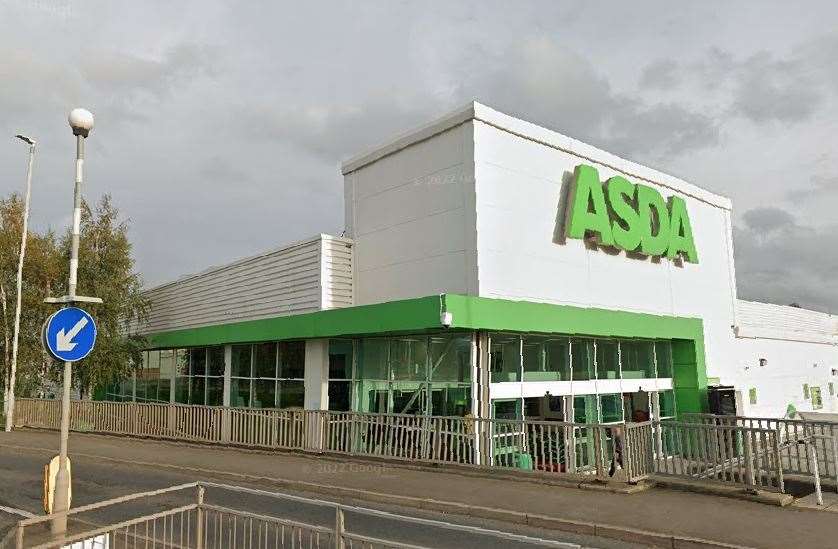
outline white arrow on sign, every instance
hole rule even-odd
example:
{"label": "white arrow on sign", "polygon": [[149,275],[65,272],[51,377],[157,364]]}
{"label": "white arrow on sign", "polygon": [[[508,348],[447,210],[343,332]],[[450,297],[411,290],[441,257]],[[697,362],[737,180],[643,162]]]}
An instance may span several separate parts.
{"label": "white arrow on sign", "polygon": [[88,321],[87,317],[82,317],[66,334],[64,328],[58,331],[56,335],[56,350],[59,352],[68,352],[73,350],[77,344],[71,340],[87,325]]}

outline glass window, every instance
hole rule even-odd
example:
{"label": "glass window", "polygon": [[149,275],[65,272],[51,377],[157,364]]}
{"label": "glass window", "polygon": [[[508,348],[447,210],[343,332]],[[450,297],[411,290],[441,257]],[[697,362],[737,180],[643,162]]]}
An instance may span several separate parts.
{"label": "glass window", "polygon": [[546,346],[547,338],[539,336],[523,336],[522,348],[523,376],[524,381],[549,381],[558,379],[557,372],[553,372],[548,369],[548,359]]}
{"label": "glass window", "polygon": [[194,348],[189,350],[191,370],[189,375],[196,376],[204,376],[206,373],[206,360],[207,354],[205,348]]}
{"label": "glass window", "polygon": [[821,388],[817,386],[810,388],[811,395],[812,405],[814,410],[821,409],[823,406]]}
{"label": "glass window", "polygon": [[175,351],[176,371],[176,376],[188,376],[190,371],[189,364],[189,352],[185,349],[178,349]]}
{"label": "glass window", "polygon": [[466,382],[470,382],[472,373],[471,362],[471,350],[472,344],[470,335],[464,336],[430,336],[431,369],[430,376],[432,381]]}
{"label": "glass window", "polygon": [[305,390],[303,381],[294,381],[284,380],[279,382],[279,398],[278,407],[283,408],[288,408],[293,407],[300,408],[304,408],[304,394]]}
{"label": "glass window", "polygon": [[352,368],[353,344],[351,340],[331,339],[329,342],[329,379],[345,379],[347,380],[352,378]]}
{"label": "glass window", "polygon": [[355,397],[357,401],[356,409],[361,412],[380,413],[389,413],[389,383],[385,381],[374,381],[360,380],[356,382],[355,391]]}
{"label": "glass window", "polygon": [[160,351],[156,350],[152,351],[149,351],[143,365],[143,370],[148,373],[154,372],[155,373],[159,373],[160,365]]}
{"label": "glass window", "polygon": [[597,396],[592,394],[587,395],[579,395],[574,397],[574,408],[573,412],[574,422],[579,423],[599,423],[599,413]]}
{"label": "glass window", "polygon": [[257,408],[272,408],[276,407],[276,381],[273,379],[253,379],[253,394],[251,406]]}
{"label": "glass window", "polygon": [[493,334],[490,338],[491,342],[490,347],[490,360],[491,382],[513,382],[521,380],[521,366],[520,339],[518,336],[514,336],[499,334]]}
{"label": "glass window", "polygon": [[253,378],[271,378],[275,379],[277,376],[277,345],[274,343],[262,343],[254,345],[253,364]]}
{"label": "glass window", "polygon": [[602,423],[611,423],[622,422],[624,418],[623,413],[622,395],[618,393],[614,394],[603,394],[599,395],[599,404],[601,412],[601,419]]}
{"label": "glass window", "polygon": [[175,402],[183,404],[189,404],[189,377],[176,377],[175,394]]}
{"label": "glass window", "polygon": [[602,339],[595,342],[596,350],[596,357],[597,379],[620,379],[620,372],[618,348],[617,342],[613,340],[606,340]]}
{"label": "glass window", "polygon": [[391,379],[396,380],[423,381],[427,380],[427,337],[400,337],[390,340],[389,362],[390,362]]}
{"label": "glass window", "polygon": [[190,382],[189,403],[195,405],[205,405],[205,377],[190,377]]}
{"label": "glass window", "polygon": [[328,409],[334,411],[350,411],[350,381],[330,380],[328,389],[329,399],[329,404]]}
{"label": "glass window", "polygon": [[513,400],[492,400],[493,410],[493,419],[520,419],[522,409],[521,402],[518,398]]}
{"label": "glass window", "polygon": [[231,378],[230,383],[230,405],[234,407],[250,407],[250,392],[251,380],[249,379]]}
{"label": "glass window", "polygon": [[591,340],[585,339],[575,339],[571,339],[572,376],[572,380],[586,380],[595,379],[593,356],[593,344]]}
{"label": "glass window", "polygon": [[360,340],[360,350],[358,360],[358,378],[364,380],[387,380],[388,376],[387,372],[389,340],[382,338],[370,338]]}
{"label": "glass window", "polygon": [[251,361],[252,345],[233,345],[231,349],[231,377],[251,377]]}
{"label": "glass window", "polygon": [[170,350],[161,350],[159,355],[160,359],[160,378],[170,379],[175,375],[175,355],[174,350],[168,349]]}
{"label": "glass window", "polygon": [[157,396],[157,401],[166,403],[170,402],[171,383],[170,379],[162,379],[158,381]]}
{"label": "glass window", "polygon": [[673,390],[659,391],[659,405],[661,418],[667,418],[676,416],[675,398],[675,394]]}
{"label": "glass window", "polygon": [[279,378],[292,379],[303,379],[305,368],[305,341],[292,341],[288,342],[281,342],[279,345]]}
{"label": "glass window", "polygon": [[413,384],[415,387],[394,387],[392,392],[393,406],[393,413],[400,414],[424,414],[427,408],[426,384]]}
{"label": "glass window", "polygon": [[206,380],[206,405],[211,406],[219,406],[223,405],[223,389],[224,381],[223,377],[208,377]]}
{"label": "glass window", "polygon": [[435,388],[432,384],[431,401],[431,414],[438,416],[457,416],[461,417],[471,412],[471,389],[470,385],[462,385],[456,386]]}
{"label": "glass window", "polygon": [[207,358],[207,376],[223,376],[225,368],[224,359],[224,354],[225,350],[224,346],[214,346],[207,349],[208,360]]}
{"label": "glass window", "polygon": [[673,366],[671,342],[667,340],[655,342],[655,355],[657,367],[657,377],[662,378],[673,378]]}
{"label": "glass window", "polygon": [[757,389],[753,387],[749,389],[749,402],[752,406],[757,404]]}
{"label": "glass window", "polygon": [[624,379],[632,379],[655,378],[654,353],[654,344],[650,341],[638,340],[621,342],[622,373]]}

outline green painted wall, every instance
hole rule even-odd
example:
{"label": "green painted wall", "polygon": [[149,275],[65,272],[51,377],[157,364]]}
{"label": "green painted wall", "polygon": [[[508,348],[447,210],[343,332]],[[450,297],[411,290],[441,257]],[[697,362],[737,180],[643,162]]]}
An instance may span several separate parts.
{"label": "green painted wall", "polygon": [[159,333],[148,335],[149,348],[171,348],[273,340],[320,338],[446,330],[441,323],[441,314],[448,311],[454,316],[450,329],[553,333],[611,337],[671,339],[673,344],[674,382],[679,413],[705,411],[707,404],[707,382],[705,362],[703,326],[701,319],[657,315],[521,301],[517,301],[450,294],[434,296],[296,315]]}

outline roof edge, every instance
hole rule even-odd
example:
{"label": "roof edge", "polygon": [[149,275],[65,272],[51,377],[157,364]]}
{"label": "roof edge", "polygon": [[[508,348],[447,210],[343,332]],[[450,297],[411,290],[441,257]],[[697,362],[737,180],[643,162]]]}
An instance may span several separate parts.
{"label": "roof edge", "polygon": [[730,198],[712,192],[676,177],[618,156],[555,131],[501,112],[476,101],[472,101],[465,106],[431,122],[408,131],[382,144],[343,162],[341,166],[342,175],[347,175],[383,158],[469,121],[475,120],[525,139],[574,155],[581,159],[619,172],[629,177],[642,180],[662,186],[725,210],[732,210],[732,202]]}

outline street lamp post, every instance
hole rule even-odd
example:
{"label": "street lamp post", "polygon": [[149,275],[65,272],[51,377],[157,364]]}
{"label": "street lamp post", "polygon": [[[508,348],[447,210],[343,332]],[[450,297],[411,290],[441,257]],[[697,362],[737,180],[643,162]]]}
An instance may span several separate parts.
{"label": "street lamp post", "polygon": [[[100,301],[89,298],[81,298],[76,295],[79,239],[81,214],[81,184],[83,180],[84,141],[93,127],[93,115],[87,110],[78,108],[71,111],[68,120],[76,139],[76,152],[73,219],[72,223],[70,265],[67,296],[56,299],[47,299],[48,302],[57,302],[72,305],[78,301]],[[52,519],[51,528],[53,534],[60,535],[66,533],[67,513],[69,509],[69,490],[71,480],[67,462],[67,451],[70,416],[70,396],[72,376],[72,361],[64,361],[61,411],[59,461],[55,484],[53,511],[57,515]]]}
{"label": "street lamp post", "polygon": [[30,205],[32,174],[35,152],[35,142],[32,138],[19,134],[14,136],[29,144],[29,155],[23,217],[22,222],[22,232],[17,274],[17,287],[16,306],[11,357],[10,374],[6,393],[7,399],[5,423],[5,432],[11,431],[13,424],[15,401],[16,364],[17,363],[22,294],[22,273],[28,233],[28,221]]}

